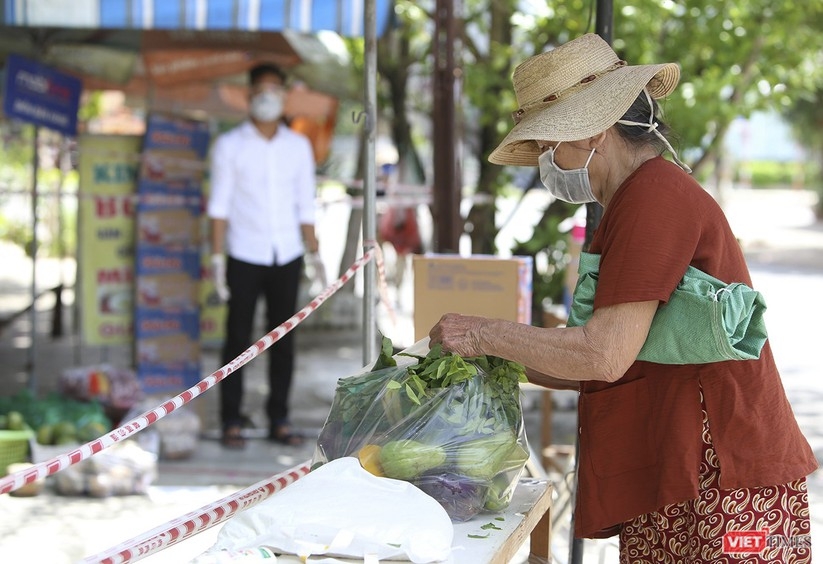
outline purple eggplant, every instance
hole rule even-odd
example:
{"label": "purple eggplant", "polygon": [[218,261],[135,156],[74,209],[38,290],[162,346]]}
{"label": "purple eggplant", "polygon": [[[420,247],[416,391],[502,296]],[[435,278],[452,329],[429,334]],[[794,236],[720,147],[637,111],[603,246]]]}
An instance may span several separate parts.
{"label": "purple eggplant", "polygon": [[487,488],[483,482],[478,480],[452,473],[421,475],[414,483],[417,487],[440,503],[450,517],[452,521],[461,522],[470,519],[483,509]]}

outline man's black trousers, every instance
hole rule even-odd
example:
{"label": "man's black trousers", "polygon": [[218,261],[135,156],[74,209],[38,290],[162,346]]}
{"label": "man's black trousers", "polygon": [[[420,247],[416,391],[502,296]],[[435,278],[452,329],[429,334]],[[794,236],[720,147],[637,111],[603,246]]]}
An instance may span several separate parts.
{"label": "man's black trousers", "polygon": [[[222,359],[224,365],[238,356],[251,345],[253,341],[275,328],[294,314],[303,262],[302,256],[284,265],[265,266],[252,264],[228,257],[227,266],[227,284],[230,291],[225,338]],[[270,432],[288,421],[288,402],[294,366],[294,330],[285,335],[267,350],[270,393],[266,405],[266,410],[269,420]],[[244,388],[242,367],[231,374],[220,383],[220,415],[224,427],[242,423],[241,409]],[[262,293],[266,303],[266,327],[260,335],[252,335],[257,301]],[[250,362],[260,362],[259,358]]]}

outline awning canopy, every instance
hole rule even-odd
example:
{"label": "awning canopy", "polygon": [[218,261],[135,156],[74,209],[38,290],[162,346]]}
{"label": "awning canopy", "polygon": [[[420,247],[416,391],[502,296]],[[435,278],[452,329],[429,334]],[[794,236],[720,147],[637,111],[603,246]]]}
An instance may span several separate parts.
{"label": "awning canopy", "polygon": [[[363,35],[365,0],[0,0],[3,10],[0,16],[0,25],[10,26],[78,28],[97,29],[172,29],[203,30],[280,31],[289,30],[308,33],[331,30],[343,36],[358,37]],[[377,34],[381,36],[390,23],[393,0],[375,0]]]}
{"label": "awning canopy", "polygon": [[[357,89],[351,65],[339,35],[357,36],[363,33],[366,0],[0,0],[0,70],[6,53],[15,53],[74,74],[83,80],[87,89],[121,89],[131,93],[146,92],[149,85],[156,90],[186,87],[205,82],[242,82],[248,68],[265,59],[290,69],[292,73],[315,89],[342,98],[355,98]],[[393,8],[393,0],[374,0],[377,33],[388,28]]]}

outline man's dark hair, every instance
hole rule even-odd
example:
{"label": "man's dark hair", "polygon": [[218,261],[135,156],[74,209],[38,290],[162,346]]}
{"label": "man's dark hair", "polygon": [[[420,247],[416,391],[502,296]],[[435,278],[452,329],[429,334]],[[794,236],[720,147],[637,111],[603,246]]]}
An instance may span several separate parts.
{"label": "man's dark hair", "polygon": [[278,76],[283,84],[286,84],[287,76],[285,71],[278,66],[271,63],[260,63],[251,68],[249,72],[249,81],[250,85],[256,85],[265,75],[273,75]]}

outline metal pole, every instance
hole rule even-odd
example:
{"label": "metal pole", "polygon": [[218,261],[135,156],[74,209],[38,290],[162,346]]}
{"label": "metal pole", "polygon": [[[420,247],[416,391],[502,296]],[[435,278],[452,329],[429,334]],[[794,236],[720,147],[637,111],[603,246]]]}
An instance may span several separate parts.
{"label": "metal pole", "polygon": [[457,19],[454,14],[461,9],[458,0],[437,0],[435,10],[435,64],[433,86],[433,164],[434,172],[433,195],[435,229],[434,236],[434,248],[436,252],[457,252],[459,248],[459,240],[463,230],[460,211],[461,187],[458,162],[456,152],[459,140],[457,134],[455,101],[458,83],[454,52],[455,48]]}
{"label": "metal pole", "polygon": [[597,0],[596,13],[595,32],[602,37],[605,41],[611,45],[613,40],[613,0]]}
{"label": "metal pole", "polygon": [[31,276],[31,292],[30,327],[30,339],[28,365],[29,378],[28,383],[29,390],[34,393],[37,387],[35,369],[37,320],[36,301],[37,296],[36,279],[37,253],[38,241],[37,237],[38,221],[38,187],[37,179],[39,167],[38,141],[39,133],[39,126],[34,126],[33,141],[32,194],[31,208],[32,212],[32,236],[30,249],[32,269]]}
{"label": "metal pole", "polygon": [[[613,35],[613,0],[597,0],[596,11],[595,32],[603,38],[608,44],[612,45]],[[603,209],[599,203],[594,202],[586,205],[587,218],[584,250],[588,250],[589,245],[593,236],[595,230],[599,224],[602,217]]]}
{"label": "metal pole", "polygon": [[[84,252],[82,242],[83,227],[88,218],[84,217],[82,199],[85,194],[84,187],[84,180],[78,164],[78,174],[79,180],[76,195],[76,213],[75,239],[76,243],[75,250],[75,267],[73,317],[72,315],[74,339],[74,361],[76,366],[80,366],[82,362],[82,349],[84,342],[83,328],[85,323],[85,315],[84,311],[85,299],[83,289],[84,280],[81,265],[83,264]],[[78,151],[82,148],[78,140]]]}
{"label": "metal pole", "polygon": [[[363,243],[365,248],[376,243],[376,200],[375,141],[377,93],[376,81],[377,65],[376,19],[376,0],[365,0],[364,11],[364,43],[365,63],[364,94],[366,118],[365,122],[366,142],[364,154],[364,174]],[[364,333],[363,364],[366,365],[376,357],[377,341],[375,313],[376,305],[376,269],[374,260],[365,264],[363,272],[364,293],[363,302]]]}
{"label": "metal pole", "polygon": [[59,143],[56,164],[59,171],[59,177],[56,186],[56,198],[57,204],[56,215],[59,268],[58,273],[58,284],[55,290],[55,304],[53,312],[51,337],[56,338],[63,336],[63,303],[62,299],[65,284],[64,269],[66,246],[64,237],[63,201],[63,190],[66,174],[64,163],[69,150],[68,145],[68,139],[61,135]]}
{"label": "metal pole", "polygon": [[[584,539],[574,538],[576,500],[578,485],[578,475],[580,459],[579,444],[579,434],[575,446],[575,459],[574,490],[572,494],[572,513],[570,529],[570,549],[569,564],[582,564],[584,551]],[[596,11],[595,32],[599,35],[608,43],[612,44],[613,22],[613,0],[597,0]],[[599,203],[595,202],[586,205],[587,216],[584,250],[588,250],[594,233],[602,218],[603,208]]]}

